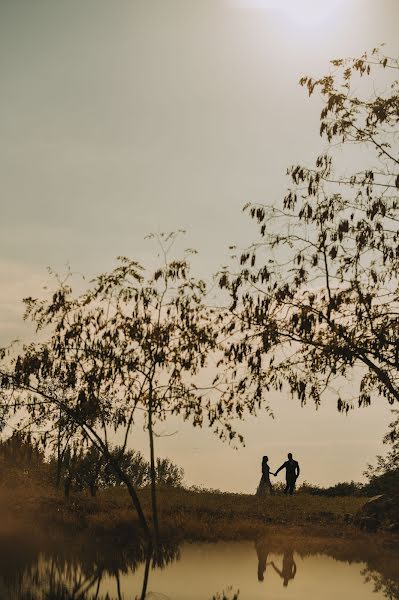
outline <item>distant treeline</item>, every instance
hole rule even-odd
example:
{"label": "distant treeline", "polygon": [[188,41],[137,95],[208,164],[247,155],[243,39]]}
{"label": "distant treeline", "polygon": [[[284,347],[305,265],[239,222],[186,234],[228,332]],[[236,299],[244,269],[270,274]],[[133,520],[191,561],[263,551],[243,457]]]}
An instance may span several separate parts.
{"label": "distant treeline", "polygon": [[[15,434],[0,443],[0,465],[1,473],[0,486],[23,485],[27,479],[42,483],[50,484],[63,489],[66,496],[72,491],[87,491],[94,497],[98,490],[122,485],[110,466],[94,447],[67,446],[61,455],[55,451],[48,456],[26,436]],[[380,460],[377,468],[369,466],[365,474],[368,479],[368,483],[350,482],[341,482],[329,487],[323,487],[305,482],[297,488],[297,493],[328,497],[349,496],[371,496],[396,493],[399,488],[399,468],[394,461],[382,468]],[[123,451],[118,445],[111,451],[118,463],[123,465],[137,488],[144,488],[150,485],[150,466],[140,452],[131,449]],[[158,458],[156,465],[156,478],[159,486],[184,487],[184,470],[167,458]],[[219,490],[209,490],[195,486],[190,489],[194,492],[219,492]],[[283,483],[277,483],[274,487],[276,493],[282,493],[284,488]]]}
{"label": "distant treeline", "polygon": [[[30,437],[16,433],[7,439],[0,442],[0,467],[2,474],[0,485],[6,486],[21,485],[28,479],[40,483],[52,484],[57,488],[63,488],[66,497],[73,491],[81,491],[88,490],[93,497],[98,490],[123,485],[111,467],[94,447],[84,447],[72,444],[64,448],[61,454],[55,450],[50,455],[46,456],[43,450],[33,443]],[[115,446],[112,450],[112,454],[119,465],[123,464],[133,483],[138,488],[147,487],[150,483],[150,466],[139,451],[127,449],[123,451],[121,447]],[[167,458],[158,458],[156,462],[156,479],[158,485],[180,487],[183,483],[184,471]]]}

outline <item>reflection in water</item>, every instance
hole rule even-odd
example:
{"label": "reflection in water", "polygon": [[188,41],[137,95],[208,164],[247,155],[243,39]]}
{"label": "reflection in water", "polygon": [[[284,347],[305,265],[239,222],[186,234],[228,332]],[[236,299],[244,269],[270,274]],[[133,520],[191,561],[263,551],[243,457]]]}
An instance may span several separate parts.
{"label": "reflection in water", "polygon": [[227,591],[223,591],[221,594],[217,593],[216,595],[212,596],[212,600],[239,600],[239,591],[235,591],[235,592],[230,588],[228,588]]}
{"label": "reflection in water", "polygon": [[271,551],[269,537],[264,535],[256,538],[255,543],[255,547],[258,559],[258,581],[263,582],[267,565],[271,565],[275,571],[283,580],[283,585],[287,586],[289,581],[295,578],[297,567],[294,558],[294,553],[292,545],[286,545],[284,549],[281,570],[277,567],[274,561],[267,562],[268,555]]}
{"label": "reflection in water", "polygon": [[[7,540],[0,540],[0,597],[9,600],[122,600],[126,597],[122,592],[121,579],[132,573],[145,564],[140,593],[129,597],[142,600],[150,598],[146,591],[148,583],[150,568],[164,568],[171,562],[179,559],[179,550],[176,545],[168,544],[150,552],[140,541],[129,547],[120,547],[116,544],[99,547],[85,543],[83,552],[82,545],[63,542],[51,548],[43,549],[27,544],[25,539],[14,538]],[[108,590],[110,582],[113,582],[114,594],[110,595]],[[166,598],[166,596],[157,595],[152,597]]]}
{"label": "reflection in water", "polygon": [[273,561],[270,563],[274,569],[280,576],[283,580],[283,585],[286,586],[288,585],[289,581],[295,577],[297,569],[293,554],[293,548],[288,548],[284,550],[282,565],[282,570],[278,569]]}
{"label": "reflection in water", "polygon": [[[399,560],[398,560],[391,575],[385,576],[379,572],[368,568],[364,569],[363,573],[366,582],[372,582],[373,584],[375,593],[383,592],[384,597],[388,600],[399,600]],[[396,571],[396,577],[392,574]]]}
{"label": "reflection in water", "polygon": [[255,539],[255,546],[258,558],[258,581],[263,582],[266,569],[268,555],[270,550],[269,545],[269,540],[267,536],[261,536]]}
{"label": "reflection in water", "polygon": [[[138,541],[128,547],[111,542],[107,544],[90,543],[87,539],[76,540],[54,539],[51,545],[28,543],[26,537],[5,539],[0,537],[0,597],[9,600],[171,600],[248,600],[256,600],[274,596],[284,597],[282,587],[289,585],[289,597],[304,600],[310,597],[322,597],[326,600],[341,597],[381,600],[399,600],[399,582],[398,555],[380,551],[371,544],[366,557],[364,543],[356,547],[348,543],[331,547],[325,542],[318,546],[310,538],[306,541],[284,540],[271,536],[260,536],[255,541],[256,556],[253,546],[247,542],[210,544],[186,544],[180,551],[176,544],[165,544],[156,552],[148,553],[145,546]],[[300,577],[296,579],[298,562]],[[254,571],[257,556],[257,577]]]}

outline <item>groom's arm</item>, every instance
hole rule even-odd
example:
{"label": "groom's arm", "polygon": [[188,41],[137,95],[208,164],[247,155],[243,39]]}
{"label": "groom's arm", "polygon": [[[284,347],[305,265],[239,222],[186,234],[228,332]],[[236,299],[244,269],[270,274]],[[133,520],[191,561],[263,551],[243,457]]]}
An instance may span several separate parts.
{"label": "groom's arm", "polygon": [[283,463],[275,473],[276,477],[278,473],[285,467],[285,463]]}

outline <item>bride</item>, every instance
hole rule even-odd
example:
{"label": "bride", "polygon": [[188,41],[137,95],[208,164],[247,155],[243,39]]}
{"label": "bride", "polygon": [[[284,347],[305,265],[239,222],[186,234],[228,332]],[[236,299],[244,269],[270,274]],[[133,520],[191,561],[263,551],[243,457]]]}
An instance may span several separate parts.
{"label": "bride", "polygon": [[270,479],[270,468],[268,464],[268,456],[263,456],[262,463],[262,474],[261,479],[256,492],[256,496],[262,496],[268,494],[273,494],[273,488]]}

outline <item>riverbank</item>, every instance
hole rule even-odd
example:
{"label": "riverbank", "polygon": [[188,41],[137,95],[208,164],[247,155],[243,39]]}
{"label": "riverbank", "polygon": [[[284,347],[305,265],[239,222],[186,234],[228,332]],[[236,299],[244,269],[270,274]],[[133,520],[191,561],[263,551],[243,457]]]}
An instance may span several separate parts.
{"label": "riverbank", "polygon": [[[358,509],[366,502],[368,498],[350,497],[318,497],[302,494],[291,496],[277,495],[260,498],[250,495],[195,491],[177,488],[162,488],[158,493],[159,520],[163,539],[198,541],[211,541],[252,539],[266,527],[270,530],[293,530],[302,535],[327,535],[339,537],[353,534],[352,520]],[[73,493],[68,500],[58,491],[48,486],[33,486],[27,481],[27,486],[2,491],[0,506],[3,516],[2,522],[39,523],[42,528],[55,527],[65,530],[85,531],[97,537],[110,536],[123,540],[128,539],[139,531],[139,523],[127,492],[120,487],[101,491],[93,498],[86,493]],[[138,492],[147,519],[151,521],[150,491],[146,489]]]}
{"label": "riverbank", "polygon": [[[217,560],[222,556],[233,582],[236,571],[228,560],[233,548],[244,548],[239,563],[251,556],[251,582],[265,561],[265,555],[280,555],[282,561],[295,555],[303,559],[314,556],[330,557],[345,563],[361,562],[363,575],[381,589],[396,589],[399,554],[399,540],[387,533],[368,533],[352,526],[353,516],[368,498],[348,497],[323,498],[302,494],[291,497],[280,495],[260,499],[254,496],[169,488],[160,489],[158,494],[161,544],[151,550],[141,535],[137,517],[125,489],[101,490],[94,499],[86,493],[75,493],[68,499],[48,485],[37,486],[28,481],[25,486],[2,490],[0,497],[0,557],[4,572],[16,582],[24,581],[29,591],[40,574],[42,588],[50,589],[57,580],[52,574],[55,570],[63,584],[75,589],[81,580],[80,573],[86,573],[83,581],[94,587],[103,585],[102,581],[114,578],[118,589],[124,577],[129,576],[128,589],[146,589],[148,571],[153,586],[155,571],[177,563],[187,549],[196,556],[195,561],[212,552]],[[149,489],[138,492],[147,520],[151,520]],[[210,599],[235,598],[218,594],[204,597]],[[43,572],[43,563],[49,567]]]}

